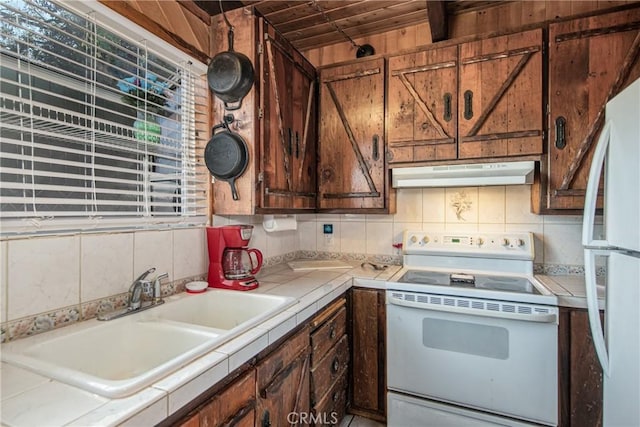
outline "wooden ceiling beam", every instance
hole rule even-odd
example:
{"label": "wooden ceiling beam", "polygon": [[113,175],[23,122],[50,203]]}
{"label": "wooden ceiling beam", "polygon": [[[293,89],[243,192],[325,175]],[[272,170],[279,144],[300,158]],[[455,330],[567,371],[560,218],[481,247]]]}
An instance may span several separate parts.
{"label": "wooden ceiling beam", "polygon": [[441,0],[429,0],[427,3],[427,11],[428,19],[431,30],[432,42],[436,42],[448,39],[448,23],[447,12],[445,6],[445,2]]}

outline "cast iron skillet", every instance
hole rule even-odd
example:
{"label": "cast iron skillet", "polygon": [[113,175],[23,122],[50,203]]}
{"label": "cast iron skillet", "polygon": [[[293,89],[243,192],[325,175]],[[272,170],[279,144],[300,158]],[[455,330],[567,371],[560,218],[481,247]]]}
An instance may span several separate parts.
{"label": "cast iron skillet", "polygon": [[[235,184],[235,180],[243,174],[248,164],[248,148],[246,143],[240,135],[229,130],[229,125],[233,120],[233,116],[226,116],[224,121],[212,128],[212,135],[205,148],[204,156],[206,165],[212,175],[216,179],[229,182],[233,200],[238,200],[239,198]],[[223,128],[225,129],[216,133],[216,130]]]}
{"label": "cast iron skillet", "polygon": [[[227,19],[223,10],[223,15],[228,27],[228,51],[222,52],[215,55],[210,62],[208,66],[207,77],[209,86],[216,96],[223,101],[226,110],[236,110],[240,108],[243,99],[253,86],[254,80],[254,68],[249,58],[243,54],[233,50],[234,32],[234,28]],[[220,6],[222,11],[222,3]]]}

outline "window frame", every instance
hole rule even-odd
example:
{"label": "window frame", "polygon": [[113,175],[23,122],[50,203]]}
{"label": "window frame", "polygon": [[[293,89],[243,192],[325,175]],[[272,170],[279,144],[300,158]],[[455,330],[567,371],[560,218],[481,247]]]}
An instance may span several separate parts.
{"label": "window frame", "polygon": [[[188,227],[205,225],[209,221],[210,209],[209,202],[205,201],[206,213],[197,215],[155,216],[151,213],[140,215],[104,217],[98,213],[94,216],[74,217],[42,217],[2,218],[0,225],[0,234],[1,238],[22,237],[31,235],[62,234],[103,231],[131,231],[143,229],[160,229]],[[144,44],[148,52],[177,63],[188,61],[194,76],[206,77],[207,66],[203,63],[106,6],[95,0],[76,1],[48,0],[52,3],[57,4],[81,16],[89,16],[100,25],[119,37],[137,43]],[[81,86],[81,84],[49,70],[40,69],[32,75],[46,78],[60,84]],[[197,186],[207,194],[207,201],[210,188],[205,177]],[[201,148],[195,143],[196,159],[202,158]],[[193,169],[188,172],[197,173],[202,168],[198,160]],[[182,166],[182,175],[185,175],[186,165]],[[149,175],[154,172],[146,171]]]}

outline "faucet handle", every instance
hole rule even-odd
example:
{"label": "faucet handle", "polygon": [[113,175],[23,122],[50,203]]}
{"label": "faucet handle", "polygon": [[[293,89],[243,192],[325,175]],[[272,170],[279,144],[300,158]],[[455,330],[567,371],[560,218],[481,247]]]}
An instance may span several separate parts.
{"label": "faucet handle", "polygon": [[154,283],[153,294],[154,303],[157,304],[164,302],[161,297],[161,280],[169,277],[168,273],[164,273],[157,276]]}

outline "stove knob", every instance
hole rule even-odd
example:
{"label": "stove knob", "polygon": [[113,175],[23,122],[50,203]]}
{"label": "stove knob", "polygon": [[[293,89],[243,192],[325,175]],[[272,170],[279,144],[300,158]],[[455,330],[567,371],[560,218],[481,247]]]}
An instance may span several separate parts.
{"label": "stove knob", "polygon": [[423,243],[425,244],[429,243],[430,240],[428,236],[424,236],[422,240]]}
{"label": "stove knob", "polygon": [[502,246],[509,246],[510,244],[510,243],[509,239],[505,238],[504,237],[501,241]]}
{"label": "stove knob", "polygon": [[415,235],[410,238],[411,243],[415,243],[417,242],[417,238]]}
{"label": "stove knob", "polygon": [[482,246],[484,243],[484,239],[480,237],[478,239],[477,237],[477,242],[478,246]]}
{"label": "stove knob", "polygon": [[523,247],[525,244],[524,240],[522,239],[517,239],[516,241],[516,245],[519,247]]}

